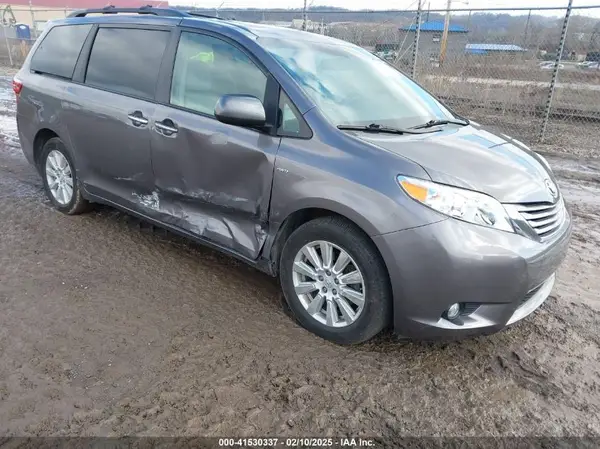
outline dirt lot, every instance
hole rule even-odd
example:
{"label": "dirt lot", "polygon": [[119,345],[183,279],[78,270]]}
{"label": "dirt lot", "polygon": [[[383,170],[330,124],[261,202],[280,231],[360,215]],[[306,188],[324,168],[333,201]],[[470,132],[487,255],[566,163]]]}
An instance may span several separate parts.
{"label": "dirt lot", "polygon": [[40,179],[21,154],[15,132],[14,103],[8,77],[0,79],[0,435],[169,435],[236,436],[365,435],[383,437],[392,447],[400,436],[528,435],[533,436],[600,435],[600,160],[570,158],[563,153],[549,159],[561,177],[561,186],[573,210],[575,228],[571,248],[552,296],[533,316],[497,335],[452,343],[401,343],[387,334],[367,344],[349,348],[332,345],[306,332],[287,317],[281,306],[279,289],[275,280],[222,255],[146,225],[108,207],[83,216],[67,217],[53,210],[44,196]]}

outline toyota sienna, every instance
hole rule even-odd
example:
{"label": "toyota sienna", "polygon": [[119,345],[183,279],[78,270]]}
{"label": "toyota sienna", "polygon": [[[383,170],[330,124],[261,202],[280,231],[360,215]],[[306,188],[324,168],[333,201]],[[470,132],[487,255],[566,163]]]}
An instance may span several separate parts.
{"label": "toyota sienna", "polygon": [[457,114],[387,62],[357,46],[333,38],[289,29],[205,17],[172,9],[107,9],[82,11],[48,25],[14,79],[19,136],[24,154],[40,173],[50,202],[59,211],[72,215],[87,211],[92,203],[105,203],[229,254],[279,278],[288,306],[300,324],[321,337],[343,344],[363,342],[391,326],[399,336],[423,339],[493,333],[531,314],[548,298],[571,237],[571,219],[547,161],[517,140],[491,132]]}

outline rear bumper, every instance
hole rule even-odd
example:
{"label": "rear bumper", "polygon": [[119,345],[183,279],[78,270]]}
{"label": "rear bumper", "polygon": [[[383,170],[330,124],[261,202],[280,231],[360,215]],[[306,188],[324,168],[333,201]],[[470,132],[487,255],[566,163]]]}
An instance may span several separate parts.
{"label": "rear bumper", "polygon": [[[474,225],[451,219],[413,229],[377,236],[374,240],[384,258],[389,271],[394,297],[394,327],[397,334],[404,337],[421,339],[442,338],[454,338],[493,333],[528,316],[542,304],[550,293],[554,284],[556,271],[566,254],[572,230],[571,220],[569,215],[550,241],[540,243],[519,235]],[[441,317],[452,303],[463,303],[465,306],[459,320],[451,321]]]}

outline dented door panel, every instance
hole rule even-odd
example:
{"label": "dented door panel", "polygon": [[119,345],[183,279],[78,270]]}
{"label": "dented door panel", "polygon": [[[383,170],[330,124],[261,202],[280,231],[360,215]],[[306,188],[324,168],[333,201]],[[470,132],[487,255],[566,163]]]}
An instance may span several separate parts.
{"label": "dented door panel", "polygon": [[[138,202],[148,214],[251,259],[257,258],[266,238],[268,215],[274,163],[280,139],[254,130],[223,124],[213,118],[166,106],[158,106],[154,115],[151,136],[152,165],[155,176],[155,189],[151,195],[139,195]],[[156,122],[164,123],[167,118],[178,131],[169,135],[156,126]]]}
{"label": "dented door panel", "polygon": [[80,178],[84,181],[87,192],[109,199],[118,203],[131,202],[129,193],[132,188],[145,193],[150,192],[154,183],[151,164],[150,145],[150,132],[147,126],[137,126],[128,116],[133,111],[138,111],[148,117],[156,106],[151,102],[132,98],[82,85],[71,85],[69,100],[63,100],[62,106],[64,119],[69,125],[69,134],[76,150],[78,167],[81,173]]}

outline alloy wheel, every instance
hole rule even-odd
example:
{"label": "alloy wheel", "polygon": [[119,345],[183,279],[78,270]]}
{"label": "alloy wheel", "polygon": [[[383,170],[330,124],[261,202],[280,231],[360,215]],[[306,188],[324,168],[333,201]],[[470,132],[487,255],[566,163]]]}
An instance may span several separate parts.
{"label": "alloy wheel", "polygon": [[309,315],[324,325],[332,327],[345,327],[350,325],[358,319],[364,308],[366,295],[365,284],[361,270],[346,250],[330,242],[321,240],[308,243],[299,250],[294,260],[292,276],[294,289],[299,300]]}
{"label": "alloy wheel", "polygon": [[49,189],[54,199],[61,205],[66,205],[71,202],[73,195],[73,175],[71,167],[67,159],[64,154],[57,150],[52,150],[48,155],[46,159],[45,170],[46,178]]}

